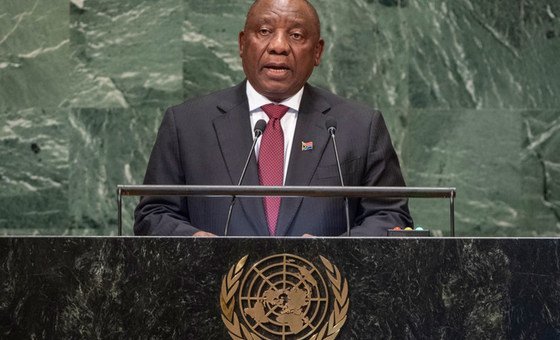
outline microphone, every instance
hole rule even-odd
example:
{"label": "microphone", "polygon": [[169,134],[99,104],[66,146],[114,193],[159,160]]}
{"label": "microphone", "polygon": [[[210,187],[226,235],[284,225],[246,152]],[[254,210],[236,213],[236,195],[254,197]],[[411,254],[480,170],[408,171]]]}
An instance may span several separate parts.
{"label": "microphone", "polygon": [[[245,175],[250,159],[254,152],[255,146],[258,139],[263,133],[267,124],[264,119],[259,119],[255,125],[254,130],[254,136],[252,146],[249,153],[244,166],[237,186],[241,185]],[[233,195],[229,208],[226,222],[224,230],[224,236],[227,236],[230,222],[231,221],[232,211],[236,201],[236,197],[237,196]]]}
{"label": "microphone", "polygon": [[[340,179],[341,185],[343,187],[345,186],[344,181],[342,174],[338,151],[336,141],[335,135],[337,127],[337,122],[334,118],[329,116],[326,121],[326,126],[327,130],[331,137],[333,144],[337,165],[337,167]],[[345,210],[346,218],[347,236],[351,236],[350,218],[349,209],[349,202],[348,197],[345,197]]]}

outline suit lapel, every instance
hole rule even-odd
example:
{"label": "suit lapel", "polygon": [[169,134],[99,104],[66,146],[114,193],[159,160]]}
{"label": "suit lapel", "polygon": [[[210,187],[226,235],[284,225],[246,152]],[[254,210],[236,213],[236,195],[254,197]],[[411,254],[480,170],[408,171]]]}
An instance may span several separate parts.
{"label": "suit lapel", "polygon": [[[328,133],[325,127],[325,113],[330,110],[330,104],[322,97],[315,92],[312,87],[306,85],[298,114],[297,123],[293,141],[291,153],[285,185],[298,186],[308,186],[319,163],[329,139]],[[282,200],[277,227],[277,235],[282,236],[286,235],[291,224],[303,199],[304,198],[286,198]],[[302,151],[302,142],[313,142],[313,150]]]}
{"label": "suit lapel", "polygon": [[[248,103],[245,90],[245,82],[234,88],[232,97],[223,99],[216,107],[224,114],[214,119],[213,124],[220,147],[230,178],[231,185],[237,185],[242,172],[245,160],[252,144],[251,128],[250,121]],[[258,235],[266,236],[268,233],[266,220],[263,205],[261,199],[245,198],[239,200],[244,211],[248,218],[252,223]],[[258,169],[255,156],[253,155],[249,163],[242,185],[259,185],[258,173]]]}

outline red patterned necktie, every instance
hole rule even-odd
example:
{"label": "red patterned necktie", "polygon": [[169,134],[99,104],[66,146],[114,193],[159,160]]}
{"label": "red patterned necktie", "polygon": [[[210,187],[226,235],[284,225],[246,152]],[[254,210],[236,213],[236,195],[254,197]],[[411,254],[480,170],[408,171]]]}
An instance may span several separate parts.
{"label": "red patterned necktie", "polygon": [[[268,104],[261,107],[268,116],[269,121],[263,134],[260,146],[258,163],[260,184],[266,186],[283,186],[284,156],[284,137],[282,127],[280,121],[289,108],[283,105]],[[281,197],[274,197],[268,196],[263,198],[264,207],[269,229],[270,235],[275,235],[281,200]]]}

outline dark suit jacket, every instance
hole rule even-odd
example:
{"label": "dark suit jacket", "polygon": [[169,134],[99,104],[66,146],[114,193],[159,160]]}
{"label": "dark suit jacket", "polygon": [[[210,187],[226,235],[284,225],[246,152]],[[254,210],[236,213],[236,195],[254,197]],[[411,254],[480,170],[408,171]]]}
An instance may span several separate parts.
{"label": "dark suit jacket", "polygon": [[[332,142],[325,126],[326,118],[332,115],[337,121],[337,141],[345,184],[349,186],[405,186],[398,160],[381,113],[337,96],[324,90],[306,84],[300,107],[285,185],[302,186],[339,186],[340,182]],[[166,111],[148,165],[144,184],[201,185],[236,185],[252,143],[252,133],[244,81],[237,86],[185,102]],[[191,235],[199,229],[222,235],[231,198],[179,197],[143,197],[136,209],[134,230],[137,235]],[[321,236],[345,234],[346,227],[343,198],[283,198],[277,226],[277,236],[300,236],[306,233]],[[352,230],[352,236],[384,235],[387,228],[412,225],[406,199],[385,200],[350,199],[351,220],[355,225]],[[234,209],[229,235],[268,236],[268,229],[261,198],[240,198]],[[259,185],[257,161],[254,156],[249,165],[243,185]],[[314,150],[302,151],[301,142],[313,142]]]}

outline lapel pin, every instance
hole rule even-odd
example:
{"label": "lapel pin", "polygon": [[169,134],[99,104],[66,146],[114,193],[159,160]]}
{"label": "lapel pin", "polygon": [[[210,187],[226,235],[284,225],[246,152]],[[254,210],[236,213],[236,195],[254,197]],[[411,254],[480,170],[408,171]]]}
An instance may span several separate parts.
{"label": "lapel pin", "polygon": [[302,140],[302,151],[308,151],[313,150],[313,142],[311,141],[307,142],[303,142]]}

